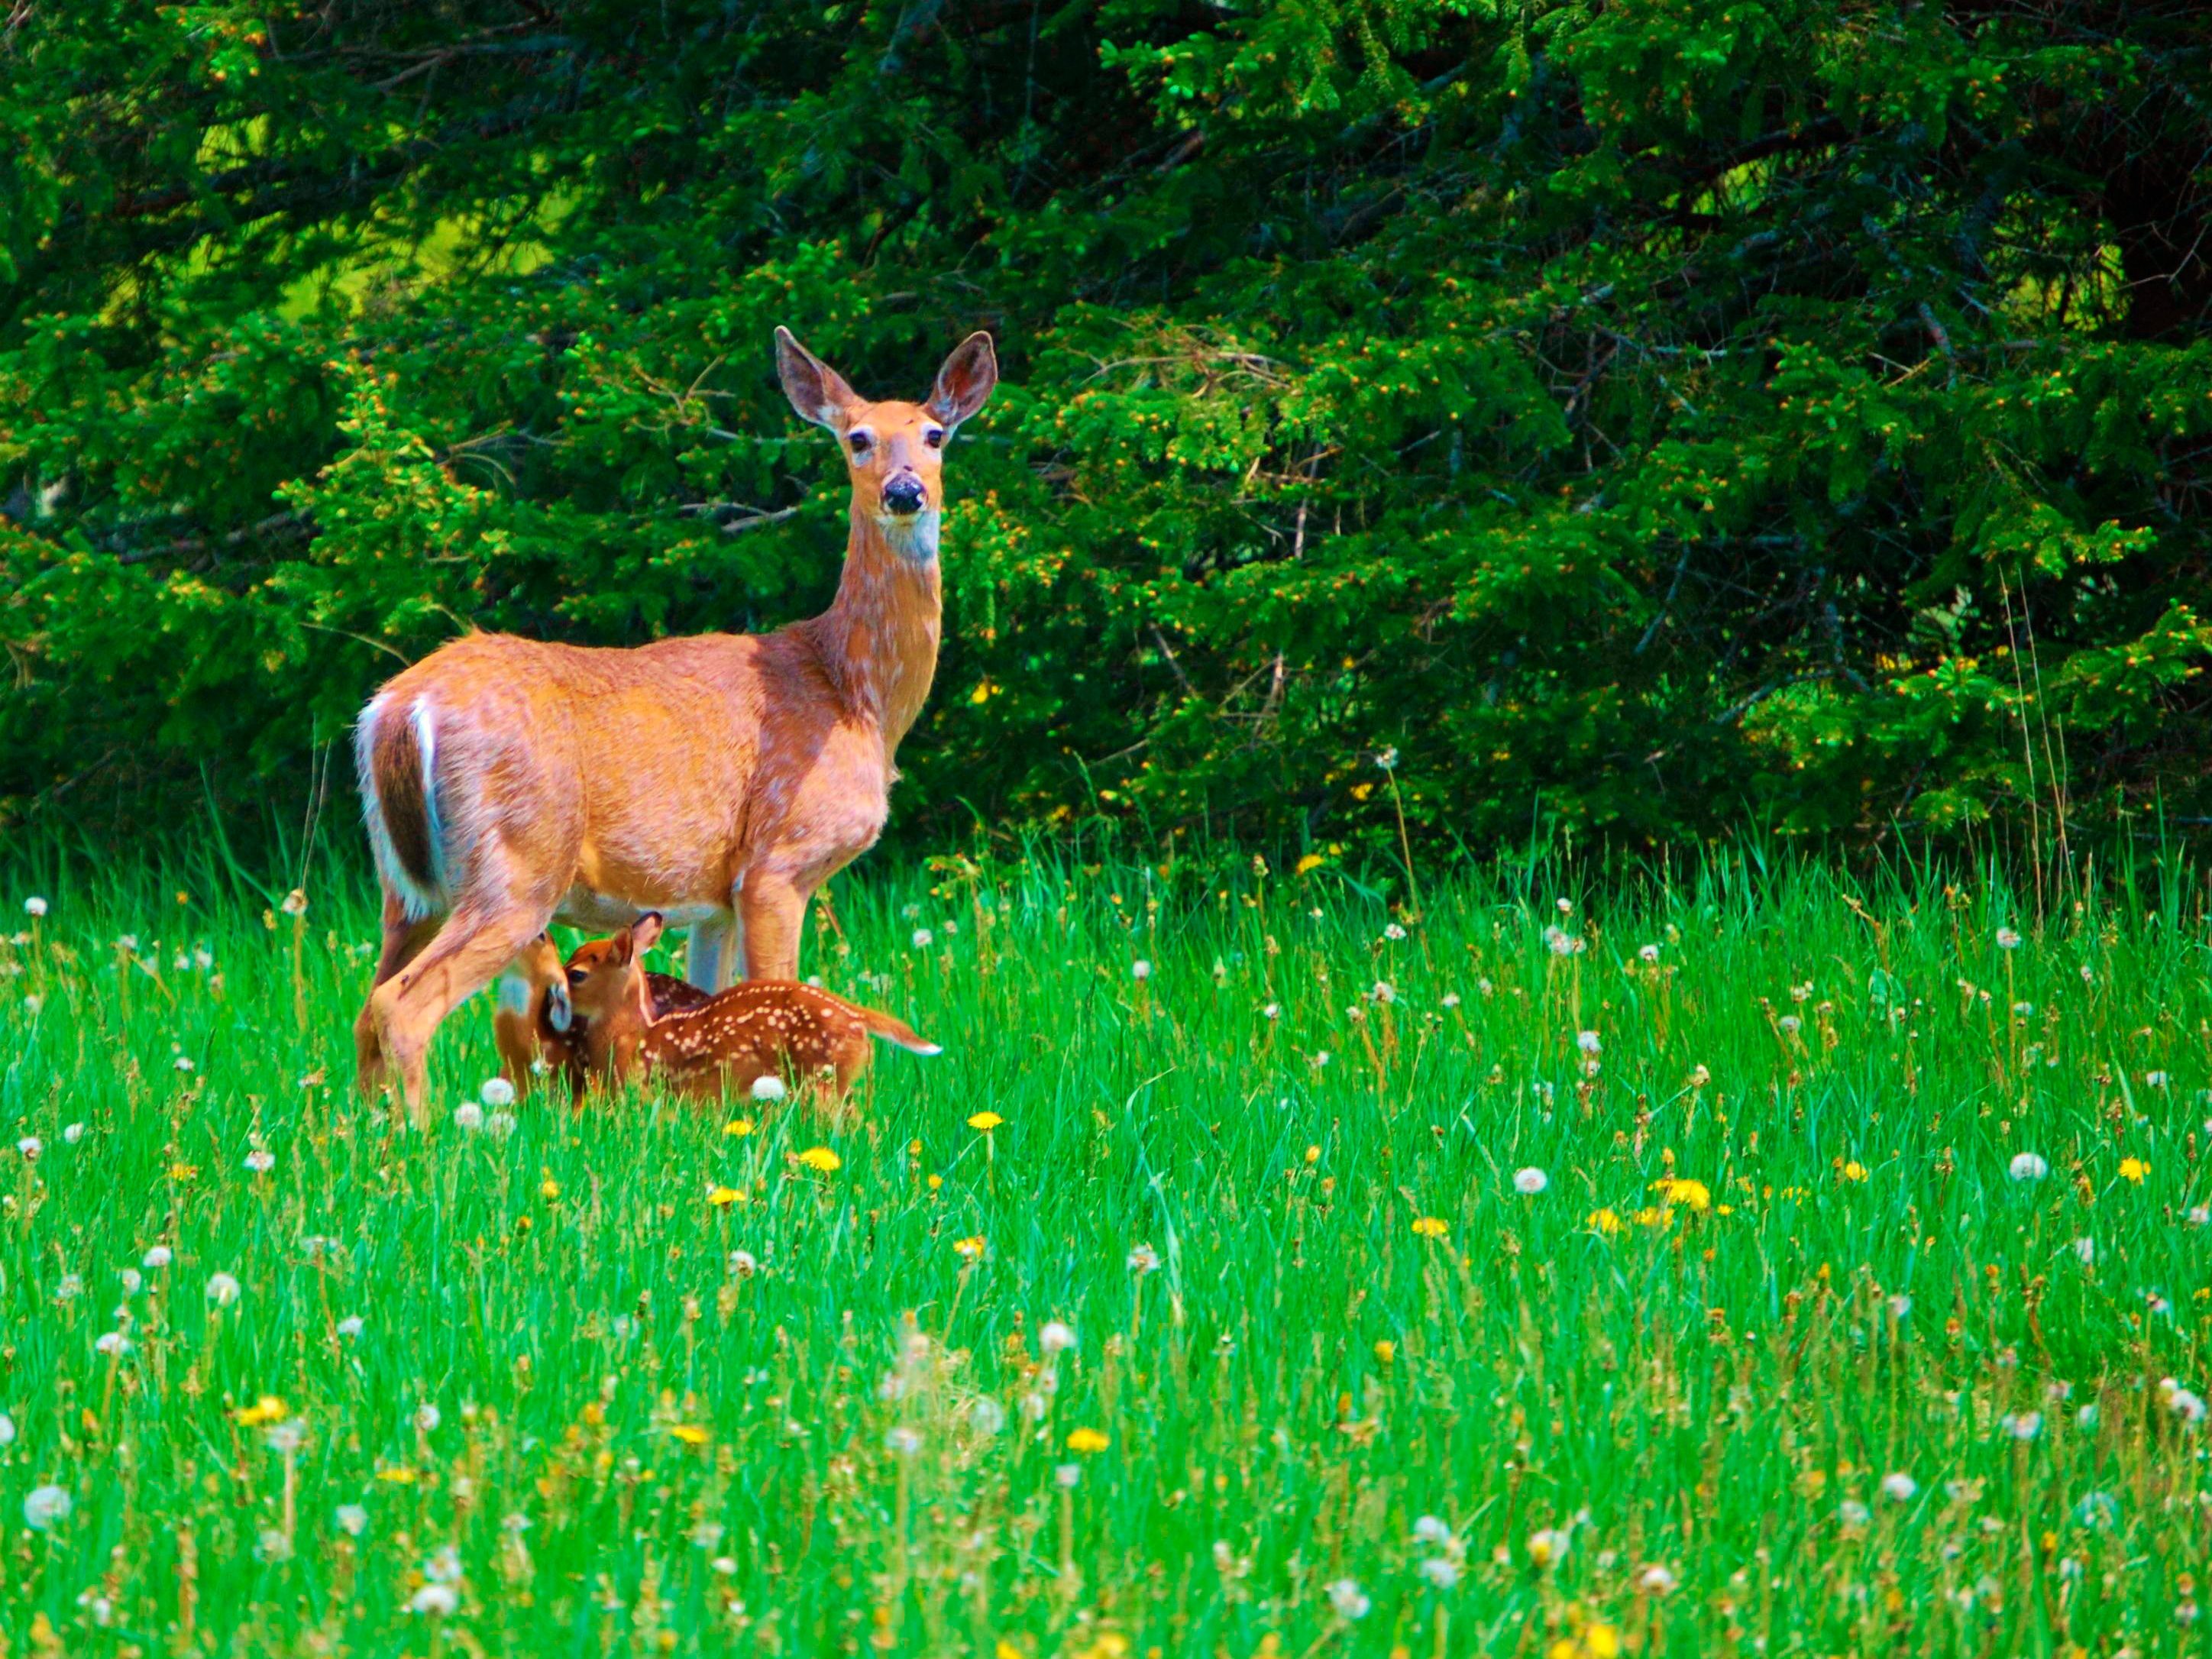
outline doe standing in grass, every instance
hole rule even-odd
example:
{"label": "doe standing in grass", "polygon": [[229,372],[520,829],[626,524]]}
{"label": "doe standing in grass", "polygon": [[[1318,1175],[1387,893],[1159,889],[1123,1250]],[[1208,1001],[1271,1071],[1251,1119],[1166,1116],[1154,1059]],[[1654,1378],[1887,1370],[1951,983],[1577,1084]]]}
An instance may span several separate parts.
{"label": "doe standing in grass", "polygon": [[358,724],[356,763],[383,894],[382,947],[372,994],[355,1025],[360,1083],[367,1093],[396,1071],[411,1120],[424,1121],[427,1045],[447,1013],[492,979],[554,919],[580,926],[618,926],[648,908],[693,929],[689,977],[710,991],[726,984],[738,944],[748,978],[794,979],[805,910],[817,885],[874,842],[884,824],[896,747],[918,715],[933,677],[942,615],[939,554],[943,446],[988,398],[998,375],[991,340],[978,332],[952,351],[924,403],[868,402],[782,329],[776,335],[781,383],[798,413],[835,433],[849,469],[848,548],[839,591],[829,611],[766,635],[714,635],[665,640],[635,649],[590,649],[479,633],[455,641],[395,678],[369,702]]}

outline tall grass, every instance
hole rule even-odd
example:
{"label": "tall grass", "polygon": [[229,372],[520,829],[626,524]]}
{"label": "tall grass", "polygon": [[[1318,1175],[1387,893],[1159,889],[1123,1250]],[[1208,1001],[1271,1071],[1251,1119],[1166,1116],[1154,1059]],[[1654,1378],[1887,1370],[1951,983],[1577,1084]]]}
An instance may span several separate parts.
{"label": "tall grass", "polygon": [[[927,871],[872,867],[818,917],[806,967],[947,1048],[942,1059],[885,1052],[859,1127],[839,1133],[793,1102],[708,1114],[645,1099],[598,1103],[580,1117],[541,1098],[475,1131],[455,1117],[495,1059],[481,1004],[441,1036],[434,1128],[411,1135],[351,1092],[349,1022],[367,987],[370,896],[320,864],[244,886],[221,857],[168,871],[47,864],[0,896],[12,913],[36,887],[51,908],[0,956],[0,1621],[10,1652],[1315,1654],[2180,1652],[2196,1615],[2209,1498],[2200,1414],[2209,1290],[2200,1164],[2212,1043],[2205,915],[2185,871],[2155,883],[2081,883],[2041,924],[1994,878],[1950,884],[1908,868],[1856,887],[1807,868],[1723,863],[1604,899],[1549,886],[1543,866],[1424,883],[1426,913],[1396,916],[1323,873],[941,860]],[[296,955],[279,901],[312,870]]]}

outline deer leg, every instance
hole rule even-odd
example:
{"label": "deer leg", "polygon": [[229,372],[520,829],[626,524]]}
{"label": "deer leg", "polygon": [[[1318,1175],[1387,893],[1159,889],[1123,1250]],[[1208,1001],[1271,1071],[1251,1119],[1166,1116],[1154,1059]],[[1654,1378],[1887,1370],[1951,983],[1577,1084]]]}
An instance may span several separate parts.
{"label": "deer leg", "polygon": [[812,887],[800,885],[787,875],[765,871],[750,872],[739,894],[738,914],[742,928],[746,979],[796,980],[804,920]]}
{"label": "deer leg", "polygon": [[386,890],[382,898],[380,953],[373,981],[371,998],[366,1000],[354,1024],[357,1065],[357,1088],[363,1097],[372,1097],[384,1084],[384,1057],[374,1016],[374,991],[397,975],[422,951],[438,931],[441,918],[410,919],[398,896]]}
{"label": "deer leg", "polygon": [[554,905],[550,898],[539,904],[511,900],[496,906],[482,903],[458,907],[409,971],[394,977],[372,994],[371,1011],[386,1061],[398,1073],[409,1121],[416,1128],[427,1125],[427,1050],[431,1036],[450,1011],[484,986],[547,925]]}
{"label": "deer leg", "polygon": [[685,976],[692,985],[714,994],[728,988],[741,954],[734,937],[738,926],[734,911],[727,915],[713,917],[691,927],[687,948]]}

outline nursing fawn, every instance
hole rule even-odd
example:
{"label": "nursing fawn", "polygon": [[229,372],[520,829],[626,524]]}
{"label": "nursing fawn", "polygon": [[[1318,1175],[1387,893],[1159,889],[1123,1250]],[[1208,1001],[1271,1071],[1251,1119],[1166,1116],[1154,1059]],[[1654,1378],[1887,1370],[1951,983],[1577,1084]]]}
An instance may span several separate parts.
{"label": "nursing fawn", "polygon": [[661,1014],[652,1009],[640,957],[661,936],[664,919],[649,912],[613,937],[580,946],[567,963],[568,996],[583,1030],[584,1066],[591,1076],[617,1086],[648,1077],[686,1097],[710,1100],[747,1091],[760,1078],[822,1079],[841,1102],[872,1061],[872,1037],[880,1037],[921,1055],[934,1055],[942,1050],[892,1016],[857,1006],[822,988],[794,981],[744,981],[696,1006]]}
{"label": "nursing fawn", "polygon": [[[584,1046],[585,1023],[575,1014],[569,998],[566,967],[550,935],[542,933],[512,961],[496,985],[493,1032],[505,1076],[520,1095],[530,1092],[538,1077],[559,1073],[567,1078],[574,1100],[580,1103],[586,1082]],[[702,1005],[709,1000],[709,994],[674,975],[648,970],[643,977],[654,1018]]]}

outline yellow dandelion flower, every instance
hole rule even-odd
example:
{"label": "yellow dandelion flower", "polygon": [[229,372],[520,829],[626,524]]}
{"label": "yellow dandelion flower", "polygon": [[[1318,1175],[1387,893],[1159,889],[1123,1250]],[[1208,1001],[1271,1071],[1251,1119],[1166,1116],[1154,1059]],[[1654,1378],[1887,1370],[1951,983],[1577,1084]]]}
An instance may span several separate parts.
{"label": "yellow dandelion flower", "polygon": [[1601,1236],[1609,1236],[1619,1233],[1625,1225],[1620,1213],[1609,1207],[1602,1207],[1591,1212],[1586,1218],[1586,1224]]}
{"label": "yellow dandelion flower", "polygon": [[987,1250],[987,1237],[981,1234],[956,1240],[954,1246],[955,1250],[963,1260],[972,1262],[981,1259]]}
{"label": "yellow dandelion flower", "polygon": [[289,1414],[286,1402],[276,1396],[262,1395],[252,1405],[237,1408],[232,1413],[233,1419],[242,1426],[252,1427],[283,1421]]}
{"label": "yellow dandelion flower", "polygon": [[703,1426],[684,1424],[672,1425],[668,1431],[672,1437],[686,1444],[696,1447],[708,1444],[711,1437],[708,1431]]}
{"label": "yellow dandelion flower", "polygon": [[1638,1210],[1633,1218],[1638,1224],[1652,1229],[1664,1229],[1671,1225],[1674,1213],[1671,1207],[1662,1206],[1648,1206]]}
{"label": "yellow dandelion flower", "polygon": [[1396,1351],[1395,1343],[1387,1338],[1375,1341],[1373,1351],[1376,1360],[1384,1367],[1394,1364]]}
{"label": "yellow dandelion flower", "polygon": [[198,1166],[187,1163],[176,1163],[170,1165],[167,1171],[169,1178],[178,1182],[188,1182],[193,1181],[199,1173]]}
{"label": "yellow dandelion flower", "polygon": [[2148,1172],[2149,1165],[2147,1160],[2134,1157],[2122,1158],[2118,1167],[2118,1172],[2122,1178],[2136,1184],[2142,1183]]}
{"label": "yellow dandelion flower", "polygon": [[1711,1209],[1711,1201],[1710,1190],[1703,1182],[1692,1179],[1665,1176],[1651,1184],[1651,1190],[1660,1194],[1662,1204],[1670,1206],[1680,1205],[1698,1213]]}
{"label": "yellow dandelion flower", "polygon": [[833,1173],[842,1167],[842,1160],[835,1152],[824,1146],[815,1146],[798,1154],[799,1162],[809,1168],[823,1174]]}
{"label": "yellow dandelion flower", "polygon": [[380,1481],[398,1486],[410,1486],[416,1483],[418,1477],[416,1471],[405,1466],[386,1466],[377,1468],[374,1477]]}
{"label": "yellow dandelion flower", "polygon": [[1002,1125],[1005,1121],[1001,1115],[994,1111],[983,1110],[967,1118],[968,1126],[973,1129],[988,1133]]}
{"label": "yellow dandelion flower", "polygon": [[549,1177],[542,1182],[539,1190],[541,1197],[547,1201],[557,1200],[561,1194],[561,1188],[557,1182]]}
{"label": "yellow dandelion flower", "polygon": [[719,1208],[726,1207],[743,1200],[744,1195],[742,1190],[724,1185],[716,1185],[708,1194],[707,1201],[710,1206]]}
{"label": "yellow dandelion flower", "polygon": [[1441,1238],[1448,1235],[1449,1230],[1448,1223],[1438,1218],[1425,1216],[1416,1218],[1412,1224],[1413,1230],[1417,1235],[1426,1237]]}
{"label": "yellow dandelion flower", "polygon": [[1853,1160],[1845,1163],[1842,1165],[1840,1173],[1844,1180],[1853,1182],[1863,1182],[1869,1179],[1869,1171],[1862,1163]]}
{"label": "yellow dandelion flower", "polygon": [[741,1116],[732,1120],[724,1126],[723,1133],[728,1137],[741,1138],[751,1135],[755,1133],[757,1126],[752,1119]]}
{"label": "yellow dandelion flower", "polygon": [[1304,1152],[1304,1163],[1310,1166],[1317,1164],[1322,1155],[1322,1149],[1316,1145],[1310,1145]]}
{"label": "yellow dandelion flower", "polygon": [[1066,1443],[1069,1450],[1081,1454],[1093,1454],[1104,1451],[1109,1444],[1109,1437],[1097,1430],[1080,1426],[1068,1434]]}
{"label": "yellow dandelion flower", "polygon": [[943,1185],[943,1176],[933,1173],[927,1177],[927,1185],[929,1190],[933,1192],[940,1189]]}
{"label": "yellow dandelion flower", "polygon": [[1321,866],[1325,861],[1322,854],[1310,853],[1299,859],[1294,867],[1294,874],[1302,877]]}

